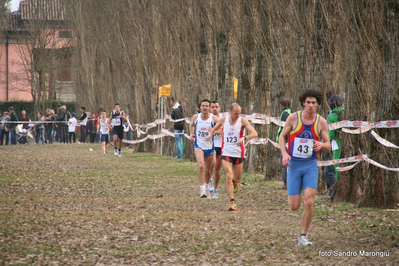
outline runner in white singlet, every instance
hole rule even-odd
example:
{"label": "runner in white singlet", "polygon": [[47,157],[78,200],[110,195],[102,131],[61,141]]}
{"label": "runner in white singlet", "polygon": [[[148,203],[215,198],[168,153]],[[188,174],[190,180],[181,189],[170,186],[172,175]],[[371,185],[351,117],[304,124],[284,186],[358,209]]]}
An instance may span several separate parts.
{"label": "runner in white singlet", "polygon": [[214,156],[213,158],[214,150],[213,139],[205,139],[210,134],[209,127],[213,128],[218,121],[217,117],[209,113],[210,101],[205,99],[200,102],[201,109],[201,113],[194,115],[191,121],[190,126],[190,139],[194,144],[194,148],[196,158],[198,165],[198,176],[200,184],[200,198],[207,198],[209,195],[209,187],[208,185],[211,177],[212,171],[214,164]]}
{"label": "runner in white singlet", "polygon": [[[222,157],[222,162],[226,177],[226,188],[230,203],[229,211],[236,211],[237,209],[234,198],[234,189],[233,180],[237,183],[241,180],[241,176],[243,167],[243,161],[245,157],[244,140],[249,140],[257,137],[257,133],[255,130],[246,119],[240,117],[241,113],[241,108],[236,102],[230,106],[230,114],[227,116],[220,119],[219,121],[206,138],[206,139],[210,139],[219,129],[223,127]],[[244,127],[248,132],[248,136],[243,135]]]}
{"label": "runner in white singlet", "polygon": [[102,135],[101,134],[102,150],[104,155],[106,155],[106,150],[108,141],[109,127],[108,121],[107,114],[105,110],[104,109],[101,113],[101,117],[99,122],[97,125],[97,133],[98,135],[100,131]]}

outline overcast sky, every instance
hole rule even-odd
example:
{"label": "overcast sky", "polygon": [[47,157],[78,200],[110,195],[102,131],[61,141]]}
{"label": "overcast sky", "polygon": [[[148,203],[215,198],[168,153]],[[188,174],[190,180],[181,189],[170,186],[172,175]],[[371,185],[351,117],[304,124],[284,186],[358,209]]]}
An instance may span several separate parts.
{"label": "overcast sky", "polygon": [[9,9],[13,12],[18,10],[19,8],[19,2],[21,2],[21,0],[11,0],[9,4]]}

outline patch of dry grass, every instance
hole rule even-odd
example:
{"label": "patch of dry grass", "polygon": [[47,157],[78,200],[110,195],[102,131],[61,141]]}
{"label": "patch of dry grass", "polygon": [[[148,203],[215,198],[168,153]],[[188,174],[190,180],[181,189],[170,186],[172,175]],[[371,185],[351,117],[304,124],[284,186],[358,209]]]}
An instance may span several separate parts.
{"label": "patch of dry grass", "polygon": [[[357,209],[349,204],[337,204],[316,200],[314,211],[314,218],[308,238],[315,244],[309,247],[297,247],[297,238],[300,232],[300,218],[302,211],[293,212],[288,209],[285,192],[277,189],[279,182],[255,182],[263,177],[244,174],[243,183],[235,197],[239,212],[227,212],[228,204],[223,178],[220,185],[219,200],[200,199],[195,163],[184,160],[175,160],[150,154],[133,154],[128,150],[123,150],[123,158],[114,157],[111,148],[106,156],[102,155],[100,144],[72,145],[53,144],[47,145],[2,146],[0,150],[0,265],[62,264],[73,265],[169,264],[212,265],[225,264],[248,265],[293,264],[395,265],[399,263],[398,227],[397,222],[399,213],[376,209]],[[381,258],[377,256],[359,256],[361,250],[377,252],[389,251],[389,256]],[[357,252],[357,256],[343,256],[342,252]],[[331,252],[330,256],[321,256],[321,252]]]}

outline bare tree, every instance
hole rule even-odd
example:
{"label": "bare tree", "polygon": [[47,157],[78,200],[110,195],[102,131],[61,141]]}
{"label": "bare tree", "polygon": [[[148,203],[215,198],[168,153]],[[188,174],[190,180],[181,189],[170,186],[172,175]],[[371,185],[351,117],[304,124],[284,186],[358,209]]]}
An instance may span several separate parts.
{"label": "bare tree", "polygon": [[[70,69],[70,63],[72,32],[68,30],[68,26],[66,24],[64,7],[60,1],[36,1],[30,0],[22,3],[20,13],[17,20],[19,24],[18,28],[15,33],[18,39],[17,43],[12,44],[15,48],[21,61],[14,64],[21,64],[24,73],[18,73],[11,78],[14,83],[17,82],[18,86],[12,89],[16,90],[28,90],[31,94],[35,103],[35,111],[43,111],[46,107],[50,107],[51,101],[55,99],[58,78],[62,77],[63,71]],[[28,83],[30,88],[25,88],[20,84]]]}
{"label": "bare tree", "polygon": [[[398,54],[398,2],[385,0],[359,1],[249,1],[240,0],[202,1],[183,0],[177,1],[150,1],[128,0],[115,1],[95,0],[64,0],[71,3],[71,15],[76,41],[73,58],[76,72],[78,102],[93,108],[104,105],[110,111],[115,101],[124,104],[133,102],[131,118],[140,124],[155,120],[157,116],[157,92],[160,85],[172,83],[172,93],[182,100],[191,116],[195,111],[197,103],[203,98],[218,99],[224,112],[233,101],[233,76],[239,80],[237,103],[242,104],[244,113],[255,112],[278,116],[280,112],[278,102],[282,96],[290,97],[293,111],[302,109],[297,97],[303,90],[312,87],[324,91],[331,90],[345,94],[347,118],[353,120],[384,120],[395,119],[398,114],[398,86],[397,81]],[[390,206],[397,201],[397,174],[363,163],[356,171],[341,173],[334,199],[355,202],[362,206]],[[346,135],[343,156],[366,153],[389,166],[398,166],[397,152],[380,147],[367,135],[354,136]],[[248,153],[249,159],[246,166],[250,173],[264,172],[266,180],[274,178],[280,174],[278,150],[270,145],[261,147],[251,147]],[[272,125],[255,125],[261,137],[274,139],[278,126]],[[389,130],[379,130],[382,135],[391,140],[396,138],[397,132]],[[152,142],[146,142],[140,145],[140,149],[151,152],[154,148]],[[167,152],[173,150],[173,143],[166,140]],[[322,105],[320,111],[324,116],[328,108]],[[194,158],[188,146],[186,157]],[[373,202],[365,200],[371,197]]]}

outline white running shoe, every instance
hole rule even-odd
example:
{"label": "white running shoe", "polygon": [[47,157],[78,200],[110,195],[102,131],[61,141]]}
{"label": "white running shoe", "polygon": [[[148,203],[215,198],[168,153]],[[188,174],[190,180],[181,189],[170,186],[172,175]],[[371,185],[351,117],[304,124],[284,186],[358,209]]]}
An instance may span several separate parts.
{"label": "white running shoe", "polygon": [[213,192],[214,188],[213,183],[213,178],[211,178],[209,184],[208,183],[209,189],[210,190],[208,191]]}
{"label": "white running shoe", "polygon": [[298,239],[298,245],[306,246],[311,245],[312,245],[312,242],[308,241],[306,236],[302,235],[304,236],[300,236]]}
{"label": "white running shoe", "polygon": [[118,157],[121,158],[121,151],[118,151]]}
{"label": "white running shoe", "polygon": [[213,191],[212,199],[213,197],[213,199],[217,199],[218,197],[218,190],[216,187]]}
{"label": "white running shoe", "polygon": [[114,149],[114,155],[118,155],[118,150],[116,149]]}
{"label": "white running shoe", "polygon": [[200,193],[200,198],[207,198],[206,192],[205,188],[201,188]]}

